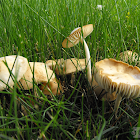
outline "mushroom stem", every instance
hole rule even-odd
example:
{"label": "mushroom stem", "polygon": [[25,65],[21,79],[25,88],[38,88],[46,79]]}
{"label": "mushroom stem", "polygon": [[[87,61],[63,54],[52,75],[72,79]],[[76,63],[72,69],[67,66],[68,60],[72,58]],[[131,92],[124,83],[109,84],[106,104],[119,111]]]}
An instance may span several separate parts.
{"label": "mushroom stem", "polygon": [[117,114],[120,103],[122,99],[122,98],[121,94],[118,94],[116,99],[114,108],[115,110],[115,118],[117,118]]}
{"label": "mushroom stem", "polygon": [[86,60],[87,70],[87,74],[88,80],[91,84],[92,77],[91,74],[91,62],[89,49],[87,44],[83,38],[85,52],[86,56]]}

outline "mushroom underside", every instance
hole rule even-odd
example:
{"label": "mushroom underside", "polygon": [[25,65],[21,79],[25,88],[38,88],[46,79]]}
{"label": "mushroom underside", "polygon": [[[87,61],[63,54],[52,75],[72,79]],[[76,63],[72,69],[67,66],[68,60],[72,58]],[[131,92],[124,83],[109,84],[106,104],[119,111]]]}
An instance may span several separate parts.
{"label": "mushroom underside", "polygon": [[105,89],[101,88],[97,82],[96,83],[95,78],[92,82],[92,85],[94,92],[96,95],[98,99],[103,100],[104,98],[104,101],[114,101],[117,97],[115,90],[113,93],[107,92],[106,93]]}

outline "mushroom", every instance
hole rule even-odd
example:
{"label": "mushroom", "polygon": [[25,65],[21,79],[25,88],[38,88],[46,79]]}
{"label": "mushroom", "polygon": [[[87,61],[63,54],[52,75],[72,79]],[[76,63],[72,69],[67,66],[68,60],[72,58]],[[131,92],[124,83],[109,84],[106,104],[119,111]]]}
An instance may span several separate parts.
{"label": "mushroom", "polygon": [[91,74],[91,63],[90,54],[87,44],[84,39],[85,38],[93,31],[93,24],[89,24],[87,25],[86,25],[82,27],[82,31],[81,32],[81,27],[79,27],[73,30],[69,36],[69,37],[66,38],[62,43],[62,45],[64,48],[69,47],[67,48],[72,47],[81,41],[82,44],[84,41],[84,45],[86,56],[87,72],[87,76],[90,83],[92,79]]}
{"label": "mushroom", "polygon": [[[59,94],[60,94],[60,91],[61,90],[62,90],[61,84],[56,80],[55,75],[53,72],[48,66],[41,62],[29,62],[29,64],[26,72],[20,80],[21,86],[22,86],[24,90],[28,90],[33,88],[33,71],[34,73],[34,79],[37,84],[42,84],[40,88],[42,91],[43,89],[43,93],[47,95],[51,95],[51,93],[52,91],[54,95]],[[60,88],[60,90],[58,89]]]}
{"label": "mushroom", "polygon": [[42,90],[45,95],[51,95],[51,91],[53,94],[54,95],[61,95],[59,94],[63,93],[63,89],[62,86],[59,81],[55,78],[53,79],[51,79],[53,80],[47,83],[42,83],[41,87],[40,85],[40,90]]}
{"label": "mushroom", "polygon": [[85,69],[86,65],[85,64],[85,59],[81,59],[73,58],[64,60],[63,58],[57,60],[53,61],[55,60],[50,60],[46,61],[46,65],[48,66],[53,70],[54,68],[57,75],[68,74],[73,73],[77,71],[79,71]]}
{"label": "mushroom", "polygon": [[0,60],[0,91],[5,89],[6,88],[6,84],[8,84],[8,86],[12,88],[14,85],[15,77],[18,82],[26,71],[27,69],[28,63],[27,59],[21,56],[11,55],[9,56],[1,57]]}
{"label": "mushroom", "polygon": [[137,61],[140,61],[138,60],[139,58],[139,57],[137,53],[136,52],[128,51],[123,51],[125,52],[121,52],[118,57],[119,59],[120,60],[124,62],[126,62],[132,64],[130,63],[135,62],[137,65]]}
{"label": "mushroom", "polygon": [[115,114],[117,118],[117,113],[122,97],[135,99],[136,98],[140,96],[140,69],[137,67],[136,66],[134,67],[126,63],[112,59],[105,59],[95,63],[95,68],[93,68],[94,72],[94,77],[98,84],[104,89],[108,92],[112,93],[115,91],[116,91],[117,97],[114,108],[116,110],[115,113]]}
{"label": "mushroom", "polygon": [[57,63],[56,64],[56,60],[47,60],[45,64],[52,70],[53,70]]}
{"label": "mushroom", "polygon": [[85,59],[81,59],[73,58],[64,60],[63,58],[57,60],[53,61],[55,60],[50,60],[46,61],[46,65],[50,67],[50,69],[55,70],[55,73],[58,75],[66,75],[71,74],[71,84],[73,85],[75,78],[75,77],[74,73],[82,70],[85,69],[86,65],[85,64]]}

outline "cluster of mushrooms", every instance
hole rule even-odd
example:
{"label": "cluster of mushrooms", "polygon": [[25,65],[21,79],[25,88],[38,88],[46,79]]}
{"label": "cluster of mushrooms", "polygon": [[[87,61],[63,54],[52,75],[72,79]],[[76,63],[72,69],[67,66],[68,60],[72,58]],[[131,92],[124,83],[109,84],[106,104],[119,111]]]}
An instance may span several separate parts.
{"label": "cluster of mushrooms", "polygon": [[[87,74],[88,80],[92,87],[97,86],[97,88],[95,88],[95,93],[98,95],[104,88],[107,93],[103,98],[107,100],[111,101],[116,99],[114,108],[116,119],[117,117],[117,112],[121,101],[123,97],[128,98],[134,99],[140,96],[140,69],[136,66],[134,67],[124,62],[115,60],[116,59],[105,59],[95,63],[95,67],[93,67],[91,72],[91,64],[90,53],[87,44],[84,39],[88,35],[93,31],[93,26],[94,25],[90,24],[82,27],[83,28],[79,27],[73,30],[68,38],[63,41],[62,46],[65,47],[71,47],[79,42],[84,43],[84,45],[86,56]],[[120,55],[120,59],[127,62],[129,61],[131,62],[135,61],[138,62],[139,60],[138,54],[134,53],[130,51],[125,51],[127,52],[122,52]]]}
{"label": "cluster of mushrooms", "polygon": [[17,86],[22,89],[25,90],[33,89],[33,83],[40,84],[41,84],[40,88],[43,92],[46,95],[50,95],[53,93],[54,95],[59,94],[60,94],[62,88],[61,87],[61,83],[59,86],[59,82],[56,78],[55,74],[45,63],[39,62],[28,62],[28,61],[25,57],[13,55],[9,56],[1,57],[0,60],[0,92],[8,87],[11,88],[13,88],[14,84],[17,83]]}
{"label": "cluster of mushrooms", "polygon": [[19,88],[20,86],[24,90],[28,90],[33,88],[33,83],[40,84],[39,88],[40,88],[45,95],[54,95],[58,94],[63,93],[63,89],[60,81],[57,79],[55,74],[60,75],[68,74],[85,69],[87,69],[87,77],[91,87],[94,87],[94,91],[98,98],[98,96],[105,88],[104,93],[107,93],[101,98],[110,101],[116,100],[114,108],[116,117],[117,117],[117,111],[119,107],[121,101],[123,97],[130,98],[134,99],[140,96],[140,69],[136,66],[134,67],[126,63],[122,61],[136,61],[139,59],[138,54],[127,51],[120,54],[121,62],[114,59],[106,59],[96,62],[94,66],[91,71],[91,63],[90,54],[86,41],[85,43],[85,39],[93,30],[93,25],[89,24],[82,27],[83,28],[79,27],[73,30],[69,36],[63,41],[62,46],[65,48],[73,47],[75,45],[80,42],[84,44],[84,47],[86,55],[86,59],[80,59],[74,58],[63,60],[65,59],[49,60],[45,63],[39,62],[29,62],[25,57],[19,56],[14,55],[2,57],[0,59],[0,91],[5,89],[8,87],[13,88],[15,79]]}

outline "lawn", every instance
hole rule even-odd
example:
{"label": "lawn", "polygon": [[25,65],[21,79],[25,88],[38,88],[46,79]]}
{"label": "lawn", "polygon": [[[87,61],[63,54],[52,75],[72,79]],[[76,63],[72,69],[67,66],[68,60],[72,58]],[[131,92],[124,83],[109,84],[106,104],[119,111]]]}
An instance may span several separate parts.
{"label": "lawn", "polygon": [[[71,48],[62,48],[62,42],[71,32],[75,28],[88,24],[93,24],[94,30],[86,39],[90,51],[92,67],[94,66],[95,62],[107,58],[118,58],[119,53],[128,50],[136,52],[140,55],[139,47],[140,33],[140,0],[94,0],[73,0],[75,1],[67,0],[0,0],[0,57],[11,55],[20,55],[26,57],[29,62],[45,62],[48,60],[60,59],[61,58],[67,59],[76,57],[77,58],[86,58],[83,43],[79,43],[75,46]],[[138,98],[134,100],[128,99],[124,99],[121,103],[118,114],[118,119],[116,120],[112,109],[114,106],[114,102],[106,102],[98,100],[95,96],[94,90],[90,85],[87,79],[85,71],[75,73],[75,78],[73,83],[71,83],[71,75],[62,75],[57,77],[63,82],[64,93],[59,96],[54,96],[50,98],[42,94],[41,90],[35,85],[32,91],[24,91],[15,87],[9,90],[1,91],[0,110],[0,139],[10,139],[8,140],[19,139],[76,139],[74,140],[83,139],[91,140],[98,139],[132,139],[131,133],[134,127],[140,127],[140,121],[139,114],[140,110],[139,105],[140,99]],[[97,8],[97,5],[103,5],[102,10]],[[26,109],[26,114],[22,108]]]}

